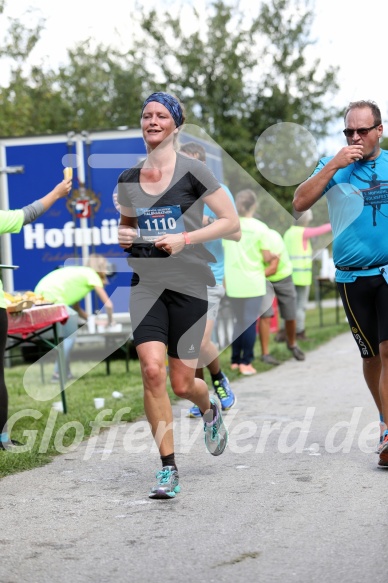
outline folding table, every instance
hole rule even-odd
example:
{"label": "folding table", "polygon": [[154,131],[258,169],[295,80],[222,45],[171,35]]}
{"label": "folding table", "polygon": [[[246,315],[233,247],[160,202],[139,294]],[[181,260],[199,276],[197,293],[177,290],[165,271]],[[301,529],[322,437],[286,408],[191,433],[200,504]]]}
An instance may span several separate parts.
{"label": "folding table", "polygon": [[[13,340],[12,344],[7,344],[6,350],[9,350],[23,343],[28,342],[36,344],[40,341],[50,347],[58,351],[59,363],[59,377],[61,393],[64,414],[67,412],[65,392],[65,370],[62,351],[59,346],[60,342],[57,331],[57,323],[65,323],[68,318],[66,306],[62,304],[47,304],[24,309],[20,312],[12,313],[8,313],[8,338]],[[52,331],[52,336],[47,337],[46,332]]]}

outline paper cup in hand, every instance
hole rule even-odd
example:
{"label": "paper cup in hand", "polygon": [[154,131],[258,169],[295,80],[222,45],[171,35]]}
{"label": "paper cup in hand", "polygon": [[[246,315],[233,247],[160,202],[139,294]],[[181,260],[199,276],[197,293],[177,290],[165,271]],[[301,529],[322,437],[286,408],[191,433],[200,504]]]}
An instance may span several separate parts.
{"label": "paper cup in hand", "polygon": [[65,167],[63,171],[64,175],[64,179],[67,180],[72,179],[73,175],[73,171],[72,167]]}
{"label": "paper cup in hand", "polygon": [[100,409],[104,407],[105,401],[105,399],[103,398],[94,398],[94,404],[96,409]]}

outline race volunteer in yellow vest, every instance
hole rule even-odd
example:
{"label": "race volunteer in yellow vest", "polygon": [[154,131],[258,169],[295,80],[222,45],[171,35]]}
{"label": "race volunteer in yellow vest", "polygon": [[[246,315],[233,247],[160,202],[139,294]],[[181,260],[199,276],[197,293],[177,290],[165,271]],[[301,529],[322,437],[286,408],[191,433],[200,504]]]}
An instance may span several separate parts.
{"label": "race volunteer in yellow vest", "polygon": [[310,208],[298,219],[298,224],[290,227],[285,233],[283,237],[293,267],[292,278],[296,289],[297,297],[296,327],[297,339],[306,339],[305,332],[305,315],[312,279],[312,247],[310,238],[322,235],[331,231],[331,224],[327,223],[317,227],[307,227],[313,216]]}
{"label": "race volunteer in yellow vest", "polygon": [[[305,355],[301,349],[297,346],[296,339],[296,293],[292,278],[292,264],[282,236],[277,231],[270,229],[269,233],[270,249],[275,255],[265,267],[265,274],[268,281],[271,282],[273,290],[277,299],[280,313],[285,323],[285,338],[287,342],[287,347],[292,353],[295,359],[299,361],[305,360]],[[272,365],[281,364],[269,352],[270,328],[270,319],[274,314],[272,306],[260,316],[259,326],[260,340],[262,352],[261,360],[266,363]],[[267,291],[271,295],[271,291]]]}

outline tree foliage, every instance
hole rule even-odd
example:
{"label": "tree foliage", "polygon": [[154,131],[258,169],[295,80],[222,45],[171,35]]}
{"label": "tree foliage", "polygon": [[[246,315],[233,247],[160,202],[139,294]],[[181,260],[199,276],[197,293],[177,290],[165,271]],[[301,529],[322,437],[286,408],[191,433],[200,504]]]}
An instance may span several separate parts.
{"label": "tree foliage", "polygon": [[93,48],[90,39],[77,45],[74,49],[69,51],[69,64],[60,68],[57,77],[57,82],[63,99],[66,103],[70,111],[67,121],[72,130],[110,129],[119,126],[125,126],[138,127],[140,114],[139,106],[143,99],[144,92],[145,74],[142,68],[138,67],[134,62],[132,53],[122,54],[116,50],[102,45]]}
{"label": "tree foliage", "polygon": [[[313,42],[309,37],[313,14],[310,0],[269,0],[263,3],[257,15],[247,24],[239,9],[219,0],[211,3],[205,26],[197,13],[198,30],[188,35],[181,26],[178,17],[166,14],[162,17],[154,10],[142,13],[141,28],[148,34],[141,45],[143,61],[152,61],[158,70],[158,77],[166,87],[182,98],[188,111],[188,120],[199,125],[208,133],[253,177],[279,199],[290,205],[290,188],[283,188],[269,183],[257,170],[253,154],[258,137],[271,125],[286,121],[299,124],[313,133],[316,138],[326,136],[328,124],[337,113],[326,98],[337,91],[336,68],[331,68],[319,75],[319,61],[308,64],[306,50]],[[226,177],[233,191],[235,185],[234,174]]]}
{"label": "tree foliage", "polygon": [[382,149],[386,149],[387,151],[388,147],[388,138],[383,138],[380,145]]}
{"label": "tree foliage", "polygon": [[[330,106],[330,95],[337,91],[336,68],[320,71],[320,60],[310,63],[307,50],[314,41],[309,36],[314,16],[312,0],[263,0],[257,9],[257,14],[248,18],[239,10],[238,3],[232,4],[225,0],[209,0],[205,17],[193,9],[190,34],[178,15],[143,6],[138,13],[138,35],[133,40],[133,49],[125,54],[109,46],[95,45],[88,38],[68,51],[68,63],[54,70],[36,66],[26,68],[29,55],[38,41],[44,23],[30,21],[28,27],[19,20],[12,21],[0,45],[0,58],[12,58],[10,82],[0,88],[0,136],[106,129],[122,126],[138,127],[140,107],[143,99],[152,91],[164,89],[180,97],[187,110],[187,122],[200,126],[244,169],[270,192],[290,206],[290,187],[274,185],[256,168],[254,152],[257,141],[270,126],[283,122],[299,124],[319,139],[327,134],[328,124],[338,113]],[[234,172],[227,169],[226,179],[233,191],[236,185]],[[5,1],[0,0],[0,18]]]}
{"label": "tree foliage", "polygon": [[[35,46],[39,42],[40,34],[44,26],[44,22],[40,18],[35,24],[27,26],[19,19],[12,19],[9,23],[8,28],[0,43],[0,58],[6,61],[10,66],[10,79],[8,85],[0,88],[0,135],[18,135],[31,132],[30,120],[34,110],[34,103],[30,98],[28,89],[29,85],[28,75],[24,73],[25,62]],[[2,0],[0,4],[0,17],[3,13],[6,1]]]}

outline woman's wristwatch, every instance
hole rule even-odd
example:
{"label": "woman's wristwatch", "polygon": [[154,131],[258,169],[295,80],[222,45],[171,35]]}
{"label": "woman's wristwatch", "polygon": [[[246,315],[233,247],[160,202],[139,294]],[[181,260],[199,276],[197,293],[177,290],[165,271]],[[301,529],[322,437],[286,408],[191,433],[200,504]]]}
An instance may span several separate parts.
{"label": "woman's wristwatch", "polygon": [[185,242],[185,246],[190,248],[194,246],[191,242],[190,239],[189,234],[185,231],[186,232],[182,232],[182,234],[184,238]]}
{"label": "woman's wristwatch", "polygon": [[182,231],[183,238],[184,236],[185,243],[186,245],[190,245],[191,243],[188,233],[185,230],[183,233]]}

